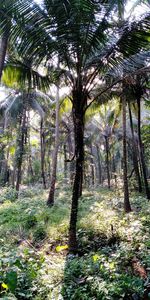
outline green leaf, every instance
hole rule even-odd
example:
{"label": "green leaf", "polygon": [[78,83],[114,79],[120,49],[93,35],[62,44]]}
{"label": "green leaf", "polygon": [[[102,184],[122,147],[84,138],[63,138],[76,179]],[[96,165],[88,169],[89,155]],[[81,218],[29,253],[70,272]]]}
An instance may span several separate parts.
{"label": "green leaf", "polygon": [[98,261],[100,257],[98,254],[96,254],[92,256],[94,262]]}
{"label": "green leaf", "polygon": [[7,283],[9,290],[10,288],[10,291],[14,293],[15,290],[17,286],[17,272],[15,271],[8,271],[6,274],[6,285]]}

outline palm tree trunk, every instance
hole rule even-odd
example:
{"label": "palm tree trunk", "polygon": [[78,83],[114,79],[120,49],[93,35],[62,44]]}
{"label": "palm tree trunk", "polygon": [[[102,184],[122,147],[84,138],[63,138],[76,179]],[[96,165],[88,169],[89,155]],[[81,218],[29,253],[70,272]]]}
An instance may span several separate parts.
{"label": "palm tree trunk", "polygon": [[46,185],[45,172],[45,135],[43,129],[43,120],[41,120],[40,127],[40,136],[41,152],[41,174],[43,182],[43,188],[46,189]]}
{"label": "palm tree trunk", "polygon": [[18,143],[18,147],[16,163],[17,168],[16,185],[16,191],[19,191],[20,186],[21,182],[22,172],[22,166],[24,151],[24,146],[27,142],[28,134],[28,122],[29,120],[27,115],[28,109],[28,95],[25,94],[27,93],[23,93],[23,107],[22,114],[20,120],[19,132],[20,130],[19,134]]}
{"label": "palm tree trunk", "polygon": [[91,143],[90,147],[91,153],[90,161],[91,159],[91,178],[92,184],[94,187],[95,180],[94,167],[93,154],[93,148]]}
{"label": "palm tree trunk", "polygon": [[32,163],[32,157],[30,153],[28,158],[29,168],[29,174],[31,175],[32,179],[33,182],[34,174]]}
{"label": "palm tree trunk", "polygon": [[49,140],[49,142],[47,154],[47,160],[48,164],[47,169],[48,169],[47,172],[48,170],[49,181],[51,181],[51,162],[50,158],[51,154],[51,144]]}
{"label": "palm tree trunk", "polygon": [[66,144],[64,144],[63,148],[64,152],[63,150],[64,154],[64,180],[66,183],[67,175],[67,149]]}
{"label": "palm tree trunk", "polygon": [[19,131],[21,130],[21,132],[19,132],[18,143],[17,151],[18,153],[16,159],[17,174],[16,175],[16,191],[19,191],[21,181],[22,169],[22,165],[24,150],[24,144],[26,123],[26,111],[24,108],[23,114],[21,118],[21,123],[19,127]]}
{"label": "palm tree trunk", "polygon": [[[69,156],[70,158],[74,156],[74,149],[72,140],[71,135],[71,131],[69,127],[68,129],[68,136],[67,140],[68,144]],[[75,167],[75,163],[74,159],[72,159],[69,164],[70,164],[70,169],[69,167],[70,175],[70,183],[72,186],[73,182],[74,176]]]}
{"label": "palm tree trunk", "polygon": [[98,145],[96,145],[97,155],[98,169],[98,176],[99,184],[103,183],[102,182],[102,174],[101,165],[101,161],[100,156],[99,149]]}
{"label": "palm tree trunk", "polygon": [[117,171],[115,159],[114,155],[113,154],[112,161],[112,168],[114,175],[115,188],[117,188]]}
{"label": "palm tree trunk", "polygon": [[[124,191],[124,209],[126,213],[127,213],[131,212],[131,208],[129,198],[128,184],[127,171],[127,153],[126,136],[126,98],[125,94],[124,94],[123,93],[122,100],[122,114],[123,132],[123,173]],[[125,93],[125,90],[124,92]]]}
{"label": "palm tree trunk", "polygon": [[[28,135],[28,149],[29,147],[28,156],[28,161],[29,167],[28,165],[29,169],[29,176],[30,174],[33,182],[34,180],[34,173],[32,163],[32,155],[31,148],[30,133],[30,128],[29,126]],[[29,125],[30,116],[29,115],[29,111],[28,113],[28,123]]]}
{"label": "palm tree trunk", "polygon": [[84,152],[84,115],[83,108],[84,106],[81,107],[79,104],[81,101],[82,97],[80,97],[76,99],[76,94],[73,103],[74,103],[73,112],[74,129],[75,137],[75,151],[76,165],[74,182],[73,187],[72,201],[71,210],[70,222],[69,231],[69,251],[76,254],[78,246],[76,234],[77,219],[78,211],[78,201],[81,194],[82,189],[83,175]]}
{"label": "palm tree trunk", "polygon": [[138,114],[138,136],[139,146],[139,150],[141,162],[142,169],[144,181],[145,188],[147,199],[150,200],[150,190],[148,184],[147,176],[146,171],[145,159],[144,158],[143,147],[141,135],[141,106],[140,101],[141,103],[140,99],[141,101],[140,97],[137,97]]}
{"label": "palm tree trunk", "polygon": [[108,187],[110,190],[110,172],[109,157],[109,141],[107,136],[105,136],[105,142],[106,156],[106,165],[107,175]]}
{"label": "palm tree trunk", "polygon": [[130,106],[130,102],[128,101],[129,116],[130,120],[130,124],[132,136],[132,144],[133,150],[132,155],[133,153],[133,162],[136,176],[138,184],[138,190],[141,194],[142,190],[142,184],[139,170],[138,161],[137,157],[138,157],[137,149],[135,141],[134,130],[133,125],[132,114]]}
{"label": "palm tree trunk", "polygon": [[48,198],[47,203],[48,206],[52,206],[54,205],[54,201],[55,187],[56,181],[57,165],[57,161],[59,145],[59,86],[57,86],[56,97],[56,117],[55,134],[55,145],[53,155],[52,169],[51,178],[51,184]]}
{"label": "palm tree trunk", "polygon": [[1,80],[2,74],[4,66],[5,59],[6,55],[7,48],[9,35],[9,30],[7,27],[1,38],[0,47],[0,82]]}

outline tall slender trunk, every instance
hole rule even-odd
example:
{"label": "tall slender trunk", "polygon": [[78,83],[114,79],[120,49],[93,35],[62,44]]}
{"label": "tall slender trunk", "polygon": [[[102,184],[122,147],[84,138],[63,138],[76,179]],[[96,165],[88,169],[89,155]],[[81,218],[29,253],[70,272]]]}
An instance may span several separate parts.
{"label": "tall slender trunk", "polygon": [[57,165],[57,161],[59,145],[59,86],[57,86],[56,95],[56,116],[55,133],[55,145],[53,154],[52,169],[51,178],[51,182],[49,194],[47,202],[48,207],[49,206],[53,206],[54,204],[55,187],[56,181]]}
{"label": "tall slender trunk", "polygon": [[99,184],[103,183],[102,182],[102,174],[101,165],[101,161],[100,156],[99,149],[98,145],[96,145],[97,155],[98,169],[98,176]]}
{"label": "tall slender trunk", "polygon": [[130,124],[132,136],[132,144],[133,152],[132,150],[133,159],[133,163],[135,171],[136,177],[138,184],[138,190],[141,194],[142,190],[142,185],[139,169],[138,162],[138,158],[137,158],[138,156],[137,149],[135,141],[135,138],[133,125],[132,114],[129,100],[128,102],[129,116],[130,120]]}
{"label": "tall slender trunk", "polygon": [[[8,161],[5,156],[5,151],[6,153],[5,148],[7,146],[2,143],[0,146],[0,185],[4,186],[6,183],[6,175],[5,177],[6,171],[7,161]],[[4,136],[5,132],[5,127],[4,123],[5,123],[3,119],[2,120],[0,126],[0,135],[3,136]],[[9,147],[8,148],[9,150]]]}
{"label": "tall slender trunk", "polygon": [[146,194],[148,200],[150,200],[150,191],[147,178],[146,169],[145,160],[144,158],[143,147],[141,135],[141,101],[140,97],[137,97],[138,114],[138,134],[139,150],[140,156],[142,169],[144,182]]}
{"label": "tall slender trunk", "polygon": [[[33,182],[34,180],[34,173],[32,163],[32,158],[31,143],[30,129],[30,125],[28,131],[28,146],[29,150],[28,151],[28,162],[29,176],[31,176]],[[30,115],[28,111],[28,125],[30,121]]]}
{"label": "tall slender trunk", "polygon": [[[5,186],[5,185],[7,182],[8,165],[8,161],[7,156],[9,159],[9,137],[7,140],[7,146],[8,144],[7,152],[5,148],[6,146],[2,144],[0,148],[1,148],[0,151],[0,185]],[[4,132],[4,127],[1,133],[2,134],[4,135],[5,131]]]}
{"label": "tall slender trunk", "polygon": [[[68,136],[67,140],[68,144],[69,156],[70,158],[73,157],[74,153],[74,149],[71,135],[71,130],[72,129],[68,128]],[[73,183],[75,168],[75,163],[74,159],[72,159],[69,164],[70,166],[70,182],[72,186]]]}
{"label": "tall slender trunk", "polygon": [[24,143],[26,128],[26,109],[24,109],[23,114],[21,118],[21,123],[18,130],[22,132],[19,132],[18,140],[17,145],[18,143],[17,149],[16,166],[17,170],[16,179],[16,191],[19,191],[21,181],[22,169],[22,165],[24,150]]}
{"label": "tall slender trunk", "polygon": [[108,187],[110,190],[110,171],[109,156],[109,141],[108,136],[105,136],[105,142],[106,156],[106,165],[107,175]]}
{"label": "tall slender trunk", "polygon": [[15,188],[15,184],[16,174],[16,158],[14,155],[13,162],[13,168],[11,180],[12,187]]}
{"label": "tall slender trunk", "polygon": [[131,208],[129,198],[128,182],[127,173],[127,151],[126,134],[126,100],[125,91],[124,89],[124,93],[122,97],[122,115],[123,133],[123,173],[124,191],[124,209],[126,213],[131,212]]}
{"label": "tall slender trunk", "polygon": [[32,163],[32,156],[30,153],[28,158],[29,168],[29,173],[31,176],[33,181],[34,173]]}
{"label": "tall slender trunk", "polygon": [[93,148],[91,143],[90,145],[91,155],[90,159],[91,163],[91,178],[92,184],[94,187],[95,179],[94,167],[93,154]]}
{"label": "tall slender trunk", "polygon": [[2,74],[4,66],[5,59],[6,55],[7,48],[9,36],[9,30],[10,32],[9,28],[6,28],[5,32],[3,33],[1,38],[0,41],[0,82],[1,80]]}
{"label": "tall slender trunk", "polygon": [[[126,213],[132,212],[131,211],[131,209],[129,197],[128,181],[127,172],[127,145],[126,128],[126,87],[127,89],[126,84],[123,83],[122,86],[122,118],[123,136],[123,161],[122,159],[123,167],[123,176],[124,194],[124,209]],[[119,18],[120,24],[124,22],[124,12],[125,14],[124,6],[121,8],[123,8],[120,14]],[[121,48],[124,46],[120,45],[120,47],[121,53],[123,49]],[[123,74],[121,75],[124,75],[124,68],[123,69]],[[124,59],[124,54],[123,57]]]}
{"label": "tall slender trunk", "polygon": [[115,171],[117,171],[115,159],[114,155],[113,154],[112,161],[112,170],[114,174],[115,188],[117,188],[117,172]]}
{"label": "tall slender trunk", "polygon": [[4,149],[2,145],[0,156],[0,165],[1,163],[0,170],[0,185],[5,186],[5,185],[7,182],[7,166],[8,168],[7,161],[5,155],[5,146]]}
{"label": "tall slender trunk", "polygon": [[51,181],[51,162],[50,158],[51,150],[51,144],[49,140],[48,150],[47,155],[47,161],[48,163],[47,170],[48,168],[47,172],[48,170],[49,181]]}
{"label": "tall slender trunk", "polygon": [[66,144],[64,144],[63,148],[64,152],[63,150],[64,154],[64,179],[66,183],[67,175],[67,149]]}
{"label": "tall slender trunk", "polygon": [[[75,135],[75,150],[76,166],[74,182],[73,187],[72,201],[71,210],[70,222],[69,231],[69,251],[74,253],[77,252],[78,245],[77,241],[76,232],[77,221],[78,209],[78,201],[81,194],[82,188],[83,174],[84,152],[84,114],[83,109],[85,102],[86,104],[86,99],[82,98],[82,93],[78,93],[74,92],[73,97],[73,105],[74,103],[73,110],[74,131]],[[81,100],[83,104],[81,106]]]}
{"label": "tall slender trunk", "polygon": [[41,175],[43,182],[43,188],[46,189],[46,185],[45,172],[45,136],[43,128],[43,118],[40,123],[40,138],[41,154]]}

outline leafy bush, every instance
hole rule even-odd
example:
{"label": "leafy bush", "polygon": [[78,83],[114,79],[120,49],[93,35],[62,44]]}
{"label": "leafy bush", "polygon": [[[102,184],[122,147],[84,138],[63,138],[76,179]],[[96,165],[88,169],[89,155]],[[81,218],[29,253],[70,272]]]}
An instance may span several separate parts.
{"label": "leafy bush", "polygon": [[143,288],[144,284],[143,280],[137,277],[132,274],[128,274],[120,268],[120,266],[115,258],[111,258],[107,255],[103,253],[98,253],[91,256],[85,256],[81,258],[77,258],[69,259],[66,265],[64,277],[64,284],[62,290],[62,294],[65,300],[70,300],[68,299],[77,300],[79,299],[84,300],[92,299],[99,300],[104,300],[133,299],[131,295],[136,295],[137,299],[142,295]]}
{"label": "leafy bush", "polygon": [[37,219],[35,215],[30,214],[27,218],[25,226],[27,230],[28,229],[33,228],[37,223]]}
{"label": "leafy bush", "polygon": [[[57,252],[57,249],[66,246],[67,240],[70,200],[70,191],[66,192],[62,186],[57,192],[57,199],[56,203],[52,208],[48,208],[45,201],[45,193],[37,186],[22,190],[16,203],[6,202],[0,205],[0,299],[39,300],[45,299],[84,300],[129,300],[142,299],[145,287],[144,281],[139,274],[135,275],[132,265],[132,261],[134,257],[138,259],[139,264],[144,268],[149,276],[150,257],[149,254],[150,243],[149,234],[150,221],[149,214],[149,203],[141,196],[136,195],[131,198],[133,210],[131,214],[126,215],[122,212],[123,208],[123,198],[111,192],[103,189],[99,191],[85,192],[80,202],[78,229],[79,251],[80,257],[68,257],[65,263],[66,251]],[[2,195],[6,193],[6,189],[2,189]],[[4,244],[10,245],[8,250]]]}
{"label": "leafy bush", "polygon": [[47,235],[44,225],[38,225],[38,226],[34,232],[33,235],[33,241],[35,242],[39,242],[45,239]]}
{"label": "leafy bush", "polygon": [[31,191],[33,190],[29,188],[27,189],[20,190],[19,195],[21,198],[30,198],[34,196],[34,194],[35,196],[34,191]]}
{"label": "leafy bush", "polygon": [[6,299],[5,296],[11,296],[12,294],[13,299],[23,300],[26,299],[33,299],[36,294],[37,294],[38,290],[38,285],[37,281],[38,277],[38,272],[41,268],[43,262],[43,258],[35,254],[32,250],[24,249],[23,253],[18,253],[14,250],[9,251],[7,248],[2,248],[0,254],[0,295],[1,299]]}
{"label": "leafy bush", "polygon": [[10,201],[12,202],[16,201],[17,197],[17,192],[14,188],[10,187],[5,187],[2,192],[0,202],[2,203],[6,201]]}

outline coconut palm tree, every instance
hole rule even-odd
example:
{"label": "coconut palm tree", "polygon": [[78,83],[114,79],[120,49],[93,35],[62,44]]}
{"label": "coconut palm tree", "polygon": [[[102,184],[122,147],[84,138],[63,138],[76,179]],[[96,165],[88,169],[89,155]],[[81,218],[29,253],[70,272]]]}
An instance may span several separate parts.
{"label": "coconut palm tree", "polygon": [[[39,6],[33,1],[24,0],[22,0],[14,6],[20,17],[14,28],[15,35],[20,36],[19,42],[17,38],[16,47],[20,55],[24,54],[29,58],[33,57],[36,65],[44,61],[50,65],[57,53],[60,60],[59,74],[65,76],[66,82],[72,87],[72,110],[74,126],[75,144],[75,152],[76,168],[73,189],[70,223],[69,236],[69,250],[75,252],[77,248],[76,227],[77,223],[78,203],[82,188],[84,153],[84,131],[85,123],[84,119],[86,110],[96,98],[100,96],[119,81],[111,82],[106,89],[102,89],[93,99],[92,91],[98,80],[105,80],[108,67],[118,66],[124,58],[136,53],[142,46],[144,47],[147,41],[143,34],[148,31],[149,15],[138,21],[129,24],[123,21],[119,29],[116,23],[114,23],[113,16],[119,6],[122,10],[125,1],[109,1],[111,2],[86,0],[80,1],[76,0],[72,1],[61,1],[57,0],[53,1],[44,0],[42,6]],[[20,33],[20,23],[25,24],[24,29]],[[123,77],[127,76],[124,72]]]}
{"label": "coconut palm tree", "polygon": [[142,85],[142,80],[141,76],[137,76],[136,80],[135,81],[134,91],[134,95],[136,99],[137,104],[138,116],[138,137],[139,151],[141,163],[143,175],[144,182],[147,199],[150,200],[150,191],[148,183],[146,171],[146,167],[144,155],[143,146],[141,135],[141,101],[143,94],[144,96],[145,90],[145,86],[144,82]]}
{"label": "coconut palm tree", "polygon": [[138,184],[138,190],[141,194],[142,190],[142,183],[139,169],[138,156],[137,146],[135,136],[133,120],[132,115],[131,104],[129,100],[128,101],[129,117],[130,121],[130,125],[132,136],[132,140],[133,156],[133,162],[136,176]]}
{"label": "coconut palm tree", "polygon": [[16,190],[19,191],[19,188],[21,180],[21,171],[22,163],[24,152],[24,147],[27,142],[28,127],[28,125],[29,127],[27,115],[28,117],[28,111],[32,110],[37,111],[37,112],[41,117],[42,120],[44,116],[44,111],[41,105],[39,104],[38,99],[42,97],[40,92],[40,96],[37,91],[32,93],[33,92],[28,93],[28,92],[23,91],[21,92],[16,94],[12,96],[13,95],[11,95],[1,103],[0,109],[3,109],[5,116],[4,114],[5,120],[5,127],[6,129],[8,123],[9,125],[12,120],[17,125],[18,123],[18,132],[16,144],[16,167],[17,171],[16,182]]}
{"label": "coconut palm tree", "polygon": [[118,99],[114,99],[113,101],[105,103],[100,105],[99,108],[95,106],[96,110],[96,112],[99,116],[99,118],[93,119],[93,125],[95,125],[99,130],[99,134],[103,137],[105,146],[105,148],[106,156],[105,154],[106,168],[107,174],[108,188],[110,188],[110,141],[114,132],[114,130],[117,126],[118,124],[118,118],[120,114],[120,108],[119,101]]}
{"label": "coconut palm tree", "polygon": [[54,199],[55,187],[56,179],[57,165],[57,161],[59,145],[59,108],[60,104],[59,102],[60,98],[59,91],[59,85],[57,85],[56,90],[56,112],[55,129],[55,145],[53,155],[52,173],[51,176],[51,184],[48,198],[47,203],[50,207],[51,206],[54,204]]}
{"label": "coconut palm tree", "polygon": [[41,104],[43,99],[50,102],[50,97],[44,93],[35,89],[38,87],[44,90],[49,86],[49,82],[47,76],[45,77],[41,76],[37,71],[33,70],[32,64],[24,60],[16,60],[14,56],[13,58],[14,59],[10,58],[4,70],[2,80],[5,85],[10,88],[11,87],[12,92],[2,101],[0,105],[0,109],[3,113],[6,128],[8,121],[15,120],[19,124],[17,140],[16,165],[17,171],[16,189],[18,192],[21,180],[21,170],[24,151],[24,146],[27,142],[28,126],[28,114],[30,110],[37,111],[43,121],[44,114],[44,110]]}
{"label": "coconut palm tree", "polygon": [[7,49],[8,45],[9,36],[11,25],[11,20],[10,16],[7,15],[7,5],[5,0],[4,1],[0,3],[0,16],[1,22],[0,39],[0,80],[1,82],[2,73],[4,66],[4,65],[6,54]]}

